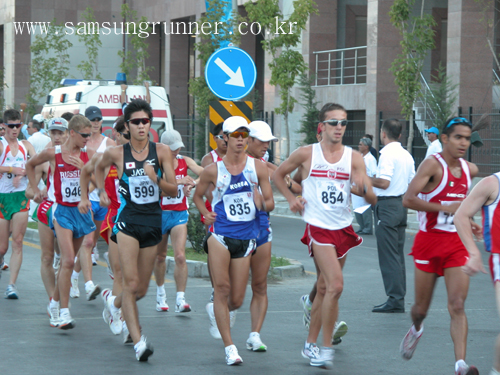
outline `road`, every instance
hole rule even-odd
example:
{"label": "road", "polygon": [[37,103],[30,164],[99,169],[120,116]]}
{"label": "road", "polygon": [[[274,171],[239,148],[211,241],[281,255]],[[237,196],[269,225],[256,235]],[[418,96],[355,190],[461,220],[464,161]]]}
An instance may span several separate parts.
{"label": "road", "polygon": [[[273,233],[273,253],[295,259],[303,263],[308,272],[306,277],[273,282],[268,286],[269,309],[261,335],[269,350],[265,353],[248,352],[244,347],[250,328],[249,305],[252,291],[248,288],[245,303],[239,310],[232,336],[245,363],[238,368],[225,366],[223,345],[221,341],[212,339],[208,332],[209,321],[204,308],[210,293],[210,282],[203,279],[189,279],[186,297],[194,312],[183,315],[172,312],[160,313],[155,310],[155,283],[151,282],[148,295],[139,302],[140,320],[144,333],[156,348],[148,363],[137,363],[132,347],[121,345],[121,337],[112,335],[101,316],[102,304],[99,299],[89,302],[82,298],[71,300],[71,310],[77,324],[75,330],[63,331],[49,326],[45,309],[48,301],[40,277],[40,251],[37,244],[25,244],[23,265],[18,282],[20,300],[6,300],[0,297],[0,333],[1,374],[162,374],[323,374],[327,371],[311,367],[299,354],[307,333],[302,324],[302,312],[298,298],[309,291],[315,279],[314,267],[305,247],[299,241],[304,229],[303,221],[288,218],[272,217]],[[367,236],[363,244],[350,252],[344,271],[345,283],[340,308],[340,319],[348,323],[349,331],[336,351],[333,374],[392,374],[397,375],[454,374],[453,344],[449,335],[449,316],[446,304],[446,293],[443,280],[439,280],[425,326],[425,331],[413,359],[407,362],[399,357],[399,344],[410,325],[409,311],[414,298],[412,258],[407,257],[408,289],[405,314],[375,314],[371,312],[372,306],[384,302],[385,295],[379,270],[374,236]],[[491,282],[488,275],[479,275],[472,279],[466,307],[469,320],[468,354],[467,361],[478,366],[482,374],[488,373],[492,362],[494,341],[498,332],[498,319]],[[95,266],[93,279],[104,287],[110,287],[111,283],[104,266]],[[173,304],[175,296],[175,285],[169,275],[166,287],[169,303]],[[8,279],[7,270],[0,281],[0,290],[5,290]],[[413,236],[409,235],[406,242],[407,253],[411,247]],[[80,291],[84,296],[84,282],[80,277]]]}

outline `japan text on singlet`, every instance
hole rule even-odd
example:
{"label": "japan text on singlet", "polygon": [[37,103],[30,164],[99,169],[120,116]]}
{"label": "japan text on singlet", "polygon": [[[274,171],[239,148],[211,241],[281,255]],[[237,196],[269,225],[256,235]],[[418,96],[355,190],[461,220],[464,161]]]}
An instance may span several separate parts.
{"label": "japan text on singlet", "polygon": [[217,215],[215,223],[211,226],[209,230],[214,233],[236,239],[248,240],[257,238],[259,227],[256,218],[256,207],[253,198],[253,192],[254,188],[258,183],[258,179],[255,168],[255,159],[247,157],[246,165],[241,173],[235,176],[231,175],[228,171],[223,161],[217,162],[217,183],[213,192],[212,209]]}
{"label": "japan text on singlet", "polygon": [[[0,165],[6,167],[17,167],[25,169],[26,164],[27,160],[28,152],[26,148],[22,142],[18,141],[18,150],[15,157],[12,155],[10,147],[6,139],[1,137],[1,141],[3,146],[3,152],[0,157]],[[14,187],[13,184],[14,174],[10,173],[4,173],[0,181],[0,193],[6,193],[24,191],[26,190],[28,184],[28,180],[27,176],[22,177],[18,187]]]}
{"label": "japan text on singlet", "polygon": [[500,171],[494,174],[497,179],[499,186],[499,193],[494,202],[487,206],[483,206],[482,210],[483,232],[484,241],[486,250],[492,253],[500,254],[500,204],[499,206],[500,198]]}
{"label": "japan text on singlet", "polygon": [[[54,191],[56,203],[66,206],[77,206],[81,200],[80,171],[77,167],[66,163],[63,159],[61,146],[55,146],[55,159],[54,184]],[[84,148],[80,152],[80,158],[85,165],[89,160],[88,155]]]}
{"label": "japan text on singlet", "polygon": [[[441,180],[438,186],[430,192],[426,193],[420,193],[418,197],[427,202],[437,203],[443,205],[449,205],[453,203],[462,201],[465,199],[471,183],[469,166],[465,160],[460,159],[462,172],[459,178],[453,176],[441,154],[437,153],[431,156],[434,157],[440,162],[443,171]],[[418,211],[417,215],[419,222],[419,230],[426,232],[457,232],[453,220],[454,215],[443,211],[435,212],[430,212]]]}
{"label": "japan text on singlet", "polygon": [[307,223],[314,226],[330,230],[338,230],[349,226],[352,222],[352,216],[350,208],[351,172],[352,149],[345,145],[342,157],[337,163],[331,164],[324,157],[320,143],[312,144],[312,151],[311,168],[308,177],[302,183],[303,193],[303,197],[307,202],[304,207],[303,220]]}
{"label": "japan text on singlet", "polygon": [[122,222],[160,228],[162,224],[162,217],[160,203],[159,187],[156,182],[151,180],[146,174],[143,168],[144,163],[149,163],[153,165],[156,175],[161,177],[156,149],[156,144],[150,141],[148,155],[144,161],[138,161],[133,157],[129,143],[123,145],[123,172],[119,184],[119,191],[121,203],[116,222]]}
{"label": "japan text on singlet", "polygon": [[[161,206],[162,210],[177,211],[184,211],[188,209],[187,200],[183,190],[184,185],[177,185],[178,192],[176,197],[169,197],[163,196],[161,202]],[[177,158],[178,165],[175,171],[175,176],[177,180],[184,178],[187,174],[187,164],[185,160],[181,155],[177,155],[176,160]]]}

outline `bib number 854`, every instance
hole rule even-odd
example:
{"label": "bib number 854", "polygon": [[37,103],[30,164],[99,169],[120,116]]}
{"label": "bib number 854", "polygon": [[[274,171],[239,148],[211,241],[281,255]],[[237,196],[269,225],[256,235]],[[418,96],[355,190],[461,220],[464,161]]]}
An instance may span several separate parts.
{"label": "bib number 854", "polygon": [[334,204],[338,202],[343,204],[344,200],[343,194],[341,191],[337,196],[336,193],[332,191],[332,192],[323,191],[321,194],[321,199],[324,204]]}

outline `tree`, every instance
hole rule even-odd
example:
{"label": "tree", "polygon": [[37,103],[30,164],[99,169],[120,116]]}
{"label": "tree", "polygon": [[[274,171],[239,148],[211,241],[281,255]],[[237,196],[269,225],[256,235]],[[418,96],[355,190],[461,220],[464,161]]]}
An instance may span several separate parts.
{"label": "tree", "polygon": [[[150,55],[148,51],[149,43],[147,42],[145,37],[141,37],[141,35],[148,35],[152,30],[145,15],[139,19],[136,11],[131,9],[125,2],[121,8],[121,16],[126,21],[124,24],[125,29],[132,27],[135,32],[137,25],[141,31],[130,33],[130,43],[134,50],[127,50],[119,51],[118,54],[122,59],[122,63],[120,65],[121,70],[128,76],[136,70],[136,76],[132,83],[137,84],[143,84],[144,81],[150,80],[149,73],[155,68],[151,66],[146,66],[146,60]],[[147,25],[144,29],[143,27]]]}
{"label": "tree", "polygon": [[304,145],[311,144],[317,142],[317,127],[319,120],[319,111],[317,107],[318,102],[315,101],[316,91],[311,87],[315,81],[315,76],[304,73],[299,78],[301,94],[301,98],[303,101],[301,104],[305,111],[301,121],[301,126],[297,133],[304,133],[305,137],[300,144]]}
{"label": "tree", "polygon": [[435,32],[433,28],[436,24],[432,16],[423,12],[425,0],[422,1],[420,16],[412,16],[412,13],[415,0],[394,0],[389,13],[391,22],[402,35],[401,47],[402,51],[393,62],[390,69],[393,73],[395,77],[395,82],[398,88],[399,101],[402,107],[402,113],[409,122],[409,133],[407,145],[407,149],[411,151],[413,139],[413,106],[418,94],[420,87],[420,76],[425,58],[430,50],[434,47],[434,36]]}
{"label": "tree", "polygon": [[307,70],[307,66],[301,52],[295,49],[301,40],[301,33],[305,28],[310,15],[317,12],[316,5],[313,0],[294,0],[293,5],[293,11],[287,19],[279,8],[280,0],[260,0],[255,3],[249,1],[244,5],[250,22],[259,24],[261,28],[260,32],[264,39],[262,43],[263,49],[271,55],[271,61],[268,65],[271,71],[270,85],[278,85],[281,102],[279,107],[275,109],[276,113],[283,115],[287,144],[285,156],[290,155],[291,147],[290,131],[288,121],[289,114],[298,100],[291,95],[291,91],[298,77]]}
{"label": "tree", "polygon": [[100,39],[99,28],[96,29],[97,32],[90,32],[85,25],[94,24],[96,21],[92,8],[87,7],[83,15],[84,22],[82,22],[83,25],[77,28],[76,32],[79,41],[84,43],[86,49],[87,59],[81,62],[77,66],[78,70],[81,72],[84,79],[103,79],[98,71],[98,64],[97,64],[99,48],[102,47],[102,43]]}
{"label": "tree", "polygon": [[47,33],[36,36],[34,42],[31,44],[30,49],[33,56],[31,63],[29,83],[30,85],[28,93],[26,97],[28,106],[26,111],[30,114],[35,114],[39,101],[52,90],[59,86],[60,80],[67,76],[69,69],[69,55],[68,51],[73,45],[67,38],[63,25],[58,25],[55,18],[48,27]]}

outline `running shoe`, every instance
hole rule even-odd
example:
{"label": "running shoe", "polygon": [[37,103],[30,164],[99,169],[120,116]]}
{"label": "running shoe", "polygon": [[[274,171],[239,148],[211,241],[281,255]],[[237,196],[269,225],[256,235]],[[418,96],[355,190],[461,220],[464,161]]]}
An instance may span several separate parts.
{"label": "running shoe", "polygon": [[47,312],[50,318],[50,326],[53,327],[58,327],[60,323],[59,310],[59,306],[58,306],[51,308],[49,303],[47,307]]}
{"label": "running shoe", "polygon": [[[416,331],[413,324],[412,325],[400,344],[400,353],[405,360],[410,360],[412,357],[417,346],[419,340],[422,334],[414,333]],[[424,327],[422,326],[421,330]]]}
{"label": "running shoe", "polygon": [[92,283],[89,287],[85,286],[86,296],[87,301],[89,301],[93,300],[100,294],[101,290],[100,286]]}
{"label": "running shoe", "polygon": [[190,305],[186,302],[184,298],[177,300],[175,311],[177,313],[184,313],[192,311]]}
{"label": "running shoe", "polygon": [[80,294],[78,283],[78,278],[71,278],[71,282],[70,295],[71,298],[79,298]]}
{"label": "running shoe", "polygon": [[347,324],[343,321],[335,322],[335,326],[332,338],[332,345],[337,345],[341,343],[342,341],[342,337],[348,332],[348,328]]}
{"label": "running shoe", "polygon": [[16,286],[13,284],[11,284],[7,286],[5,294],[5,298],[8,299],[18,299],[18,292]]}
{"label": "running shoe", "polygon": [[121,309],[117,308],[114,306],[114,302],[115,298],[108,298],[106,302],[107,308],[110,314],[109,325],[111,331],[114,335],[118,335],[122,332],[123,326],[123,324],[121,318]]}
{"label": "running shoe", "polygon": [[211,296],[209,302],[212,302],[213,304],[214,298],[214,289],[212,288]]}
{"label": "running shoe", "polygon": [[107,300],[108,298],[111,294],[111,290],[106,288],[107,289],[103,289],[101,293],[101,297],[104,305],[103,310],[102,316],[105,323],[108,324],[111,317],[111,314],[107,306]]}
{"label": "running shoe", "polygon": [[310,360],[314,358],[319,358],[319,347],[314,343],[307,343],[307,340],[304,345],[304,347],[301,353],[303,357]]}
{"label": "running shoe", "polygon": [[259,333],[252,333],[254,334],[250,334],[250,335],[246,342],[246,348],[255,352],[263,352],[267,351],[267,346],[261,341]]}
{"label": "running shoe", "polygon": [[103,256],[107,264],[107,271],[109,276],[113,281],[114,279],[114,274],[109,261],[109,252],[105,252]]}
{"label": "running shoe", "polygon": [[217,326],[217,324],[214,313],[213,303],[209,302],[206,306],[206,310],[208,314],[210,321],[210,326],[209,331],[213,338],[217,339],[221,339],[221,336]]}
{"label": "running shoe", "polygon": [[59,257],[55,256],[54,255],[53,268],[56,271],[58,271],[60,267],[60,261],[61,259],[59,255]]}
{"label": "running shoe", "polygon": [[235,345],[231,345],[225,348],[226,358],[226,364],[229,365],[238,365],[244,362],[240,356],[239,357],[238,351]]}
{"label": "running shoe", "polygon": [[459,364],[458,369],[455,371],[455,375],[479,375],[479,373],[478,369],[474,366],[469,366],[464,362],[466,361],[461,360]]}
{"label": "running shoe", "polygon": [[136,354],[136,359],[139,361],[147,361],[150,356],[154,353],[154,349],[152,345],[148,342],[145,336],[141,336],[140,340],[134,347]]}
{"label": "running shoe", "polygon": [[59,328],[65,330],[74,328],[76,325],[75,321],[72,318],[69,312],[64,312],[66,313],[60,313],[60,315]]}
{"label": "running shoe", "polygon": [[304,313],[303,318],[303,322],[307,330],[309,330],[309,328],[311,317],[311,306],[310,308],[307,304],[308,296],[310,296],[306,294],[306,295],[301,296],[300,301],[301,305],[303,308]]}
{"label": "running shoe", "polygon": [[169,305],[168,307],[167,301],[166,294],[160,295],[161,294],[157,294],[157,299],[156,310],[160,312],[169,310]]}
{"label": "running shoe", "polygon": [[230,323],[230,327],[231,329],[234,325],[236,320],[236,310],[234,310],[229,312]]}
{"label": "running shoe", "polygon": [[329,347],[322,347],[319,351],[319,356],[315,358],[311,358],[310,363],[311,366],[318,367],[326,369],[331,369],[333,366],[334,353],[334,349]]}
{"label": "running shoe", "polygon": [[125,321],[123,319],[122,322],[122,329],[123,341],[124,345],[128,345],[133,343],[133,341],[130,334],[127,326]]}
{"label": "running shoe", "polygon": [[9,268],[8,264],[4,261],[0,264],[0,270],[7,270]]}

